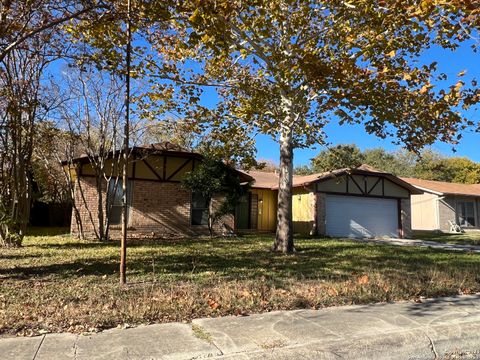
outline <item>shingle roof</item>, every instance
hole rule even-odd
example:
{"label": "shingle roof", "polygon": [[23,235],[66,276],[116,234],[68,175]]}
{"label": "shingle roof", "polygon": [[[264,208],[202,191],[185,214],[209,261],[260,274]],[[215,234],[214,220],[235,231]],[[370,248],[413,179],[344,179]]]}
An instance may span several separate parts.
{"label": "shingle roof", "polygon": [[163,142],[150,144],[146,144],[138,146],[136,147],[144,149],[148,150],[167,151],[182,152],[187,153],[191,153],[193,152],[176,144],[166,141]]}
{"label": "shingle roof", "polygon": [[[413,193],[419,194],[423,192],[416,189],[416,188],[403,180],[391,174],[380,171],[366,164],[363,164],[358,167],[353,169],[347,168],[338,169],[327,172],[320,173],[303,176],[293,176],[293,187],[298,187],[307,186],[317,181],[323,180],[348,173],[366,175],[381,175],[403,187],[408,189]],[[255,180],[252,186],[254,188],[261,188],[274,190],[278,189],[279,178],[278,173],[261,171],[249,171],[245,173],[251,176]]]}
{"label": "shingle roof", "polygon": [[412,178],[400,178],[410,184],[414,186],[425,190],[443,194],[461,195],[474,196],[480,196],[480,184],[466,184],[443,182],[439,181],[427,180]]}
{"label": "shingle roof", "polygon": [[343,168],[330,171],[303,176],[294,176],[293,181],[293,187],[305,186],[310,184],[316,181],[333,177],[342,174],[349,172],[359,172],[385,174],[387,174],[376,169],[366,164],[363,164],[353,169],[347,168]]}
{"label": "shingle roof", "polygon": [[278,186],[279,177],[277,173],[271,172],[251,170],[251,171],[244,172],[251,176],[255,181],[253,185],[254,188],[265,188],[270,189],[276,186]]}

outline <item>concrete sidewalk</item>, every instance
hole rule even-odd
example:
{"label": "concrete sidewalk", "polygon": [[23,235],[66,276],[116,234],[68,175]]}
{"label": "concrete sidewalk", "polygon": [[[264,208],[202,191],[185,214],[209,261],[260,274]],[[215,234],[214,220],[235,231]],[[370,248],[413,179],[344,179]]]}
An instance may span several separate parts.
{"label": "concrete sidewalk", "polygon": [[0,359],[37,360],[71,359],[82,360],[107,359],[201,359],[205,358],[220,359],[433,359],[480,359],[480,295],[427,300],[422,303],[405,302],[392,304],[380,304],[364,306],[351,306],[314,310],[280,311],[244,317],[229,317],[193,320],[193,324],[176,323],[145,326],[123,330],[115,329],[92,335],[52,334],[31,338],[0,338]]}

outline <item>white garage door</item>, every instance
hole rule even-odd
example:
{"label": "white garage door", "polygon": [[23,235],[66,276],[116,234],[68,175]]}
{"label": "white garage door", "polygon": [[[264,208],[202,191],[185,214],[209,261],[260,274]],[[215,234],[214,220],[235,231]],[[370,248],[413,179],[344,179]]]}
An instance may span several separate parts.
{"label": "white garage door", "polygon": [[326,234],[330,236],[339,237],[398,237],[398,220],[397,199],[387,199],[360,197],[327,195],[326,200]]}

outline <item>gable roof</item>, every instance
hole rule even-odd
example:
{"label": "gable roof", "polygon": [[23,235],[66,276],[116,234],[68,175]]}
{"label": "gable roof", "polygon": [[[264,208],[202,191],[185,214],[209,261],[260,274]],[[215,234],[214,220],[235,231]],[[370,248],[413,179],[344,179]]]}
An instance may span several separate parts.
{"label": "gable roof", "polygon": [[[338,169],[326,172],[302,176],[293,175],[293,187],[298,187],[309,186],[313,183],[348,174],[352,174],[376,176],[384,177],[396,184],[408,190],[414,194],[420,194],[424,192],[392,174],[380,171],[366,164],[363,164],[356,168],[346,168]],[[254,188],[259,188],[275,190],[278,190],[279,175],[273,172],[257,171],[249,171],[245,173],[251,176],[255,181],[252,186]]]}
{"label": "gable roof", "polygon": [[[136,155],[140,156],[147,155],[166,155],[184,157],[199,159],[199,160],[203,159],[202,155],[183,148],[179,146],[169,142],[163,142],[147,145],[135,146],[128,148],[132,155]],[[61,165],[66,165],[78,163],[86,164],[90,162],[89,155],[83,154],[71,160],[65,160],[61,162]],[[117,149],[119,150],[109,152],[106,157],[108,158],[117,157],[122,153],[123,149]]]}
{"label": "gable roof", "polygon": [[[159,143],[136,146],[129,148],[130,154],[139,157],[150,155],[160,155],[176,157],[181,157],[195,159],[200,161],[204,159],[204,158],[201,154],[191,151],[171,142],[163,142]],[[86,164],[90,163],[90,157],[84,154],[71,160],[65,160],[61,162],[61,166],[68,166],[74,164]],[[247,183],[254,181],[254,178],[247,173],[239,170],[227,164],[230,169],[239,175],[240,182]],[[107,158],[117,157],[122,154],[123,149],[119,149],[114,152],[110,151],[107,155]]]}
{"label": "gable roof", "polygon": [[480,196],[480,184],[469,184],[453,183],[437,181],[412,178],[402,178],[403,180],[416,187],[425,191],[435,193],[441,195],[453,195]]}

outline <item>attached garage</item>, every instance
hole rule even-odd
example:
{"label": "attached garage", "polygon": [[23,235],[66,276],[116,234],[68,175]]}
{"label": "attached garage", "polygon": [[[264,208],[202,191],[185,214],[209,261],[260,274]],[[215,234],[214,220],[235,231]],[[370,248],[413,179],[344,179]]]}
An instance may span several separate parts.
{"label": "attached garage", "polygon": [[[422,194],[423,192],[394,175],[377,170],[367,165],[362,165],[357,168],[349,169],[339,169],[328,172],[303,176],[293,176],[292,208],[293,229],[296,234],[325,235],[335,237],[409,237],[411,232],[410,199],[411,194]],[[274,173],[258,172],[249,172],[255,180],[251,194],[259,190],[275,192],[278,188],[278,175]],[[259,210],[262,199],[258,198]],[[271,229],[275,229],[273,221]]]}
{"label": "attached garage", "polygon": [[326,195],[325,210],[325,232],[327,236],[338,237],[399,237],[398,202],[396,199],[388,199],[334,195]]}

